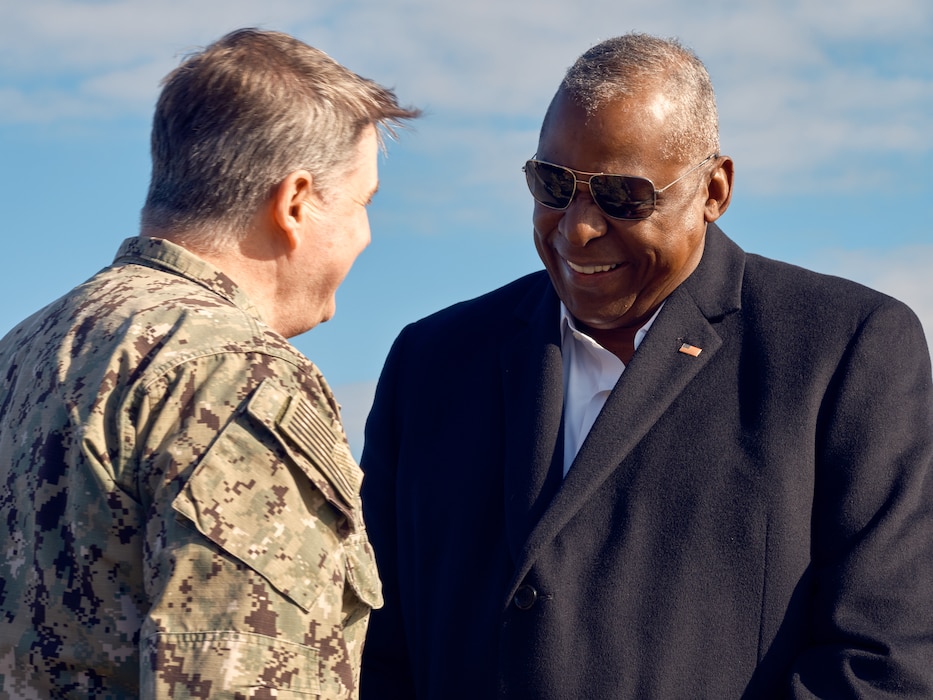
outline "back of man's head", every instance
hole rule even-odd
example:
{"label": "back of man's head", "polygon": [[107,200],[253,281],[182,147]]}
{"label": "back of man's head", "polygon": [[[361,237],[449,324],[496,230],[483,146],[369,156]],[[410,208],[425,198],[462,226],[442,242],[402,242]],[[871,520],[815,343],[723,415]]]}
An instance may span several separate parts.
{"label": "back of man's head", "polygon": [[403,120],[417,116],[417,111],[400,107],[393,92],[346,69],[319,50],[283,33],[241,28],[187,58],[165,78],[154,116],[151,139],[152,173],[150,187],[141,217],[144,234],[168,236],[204,251],[217,251],[244,235],[259,208],[285,176],[299,169],[309,170],[323,196],[344,175],[361,132],[369,124],[381,125],[390,131]]}

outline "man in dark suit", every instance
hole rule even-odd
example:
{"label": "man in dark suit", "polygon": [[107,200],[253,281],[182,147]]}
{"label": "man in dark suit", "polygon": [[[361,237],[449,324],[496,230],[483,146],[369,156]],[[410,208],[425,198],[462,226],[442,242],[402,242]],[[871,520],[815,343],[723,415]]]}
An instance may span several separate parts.
{"label": "man in dark suit", "polygon": [[719,152],[716,104],[706,70],[693,54],[675,42],[629,34],[592,48],[569,70],[544,118],[537,154],[524,168],[534,200],[534,241],[546,269],[480,298],[451,307],[404,329],[389,354],[369,420],[363,457],[366,518],[384,582],[386,605],[373,616],[363,662],[363,698],[588,700],[638,698],[933,698],[933,397],[929,354],[918,319],[904,304],[862,286],[742,252],[714,223],[729,206],[734,163]]}

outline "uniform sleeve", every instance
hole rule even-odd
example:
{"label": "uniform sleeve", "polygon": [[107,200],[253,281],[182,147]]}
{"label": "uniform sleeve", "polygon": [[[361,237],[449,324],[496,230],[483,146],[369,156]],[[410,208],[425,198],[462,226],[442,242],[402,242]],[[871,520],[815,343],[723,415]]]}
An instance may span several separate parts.
{"label": "uniform sleeve", "polygon": [[362,517],[359,496],[361,472],[353,460],[324,387],[299,383],[270,374],[256,382],[235,380],[251,374],[229,358],[221,366],[184,368],[153,395],[140,422],[148,427],[144,492],[153,494],[143,556],[147,592],[152,603],[140,640],[142,698],[232,698],[237,697],[356,698],[359,685],[359,660],[370,609],[381,604],[381,589]]}
{"label": "uniform sleeve", "polygon": [[792,696],[798,698],[888,697],[933,698],[933,476],[931,472],[933,430],[930,358],[919,321],[905,306],[891,301],[870,316],[853,340],[822,407],[818,435],[817,476],[813,507],[812,550],[812,607],[809,643],[791,671]]}
{"label": "uniform sleeve", "polygon": [[364,512],[372,532],[373,542],[384,587],[385,606],[373,613],[364,651],[361,690],[361,700],[410,700],[416,697],[407,644],[400,597],[396,511],[397,497],[396,478],[398,462],[398,445],[399,425],[403,419],[399,390],[403,335],[395,343],[387,359],[378,384],[372,408],[366,424],[364,449],[361,461],[366,476],[363,489]]}

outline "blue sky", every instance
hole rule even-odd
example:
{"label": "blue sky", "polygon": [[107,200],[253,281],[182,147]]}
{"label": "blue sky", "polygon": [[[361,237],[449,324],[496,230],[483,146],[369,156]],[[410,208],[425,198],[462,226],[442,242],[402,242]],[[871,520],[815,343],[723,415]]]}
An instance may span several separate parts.
{"label": "blue sky", "polygon": [[0,228],[4,249],[0,262],[0,333],[110,262],[121,239],[135,234],[149,174],[148,129],[159,81],[190,50],[243,25],[286,31],[326,51],[354,71],[395,88],[402,102],[422,107],[427,114],[390,146],[380,165],[381,188],[371,209],[373,239],[339,292],[337,317],[293,341],[321,367],[341,401],[351,442],[357,455],[374,385],[391,342],[405,324],[453,302],[474,296],[540,267],[531,239],[531,200],[523,184],[521,165],[534,151],[542,114],[566,67],[585,49],[604,38],[633,30],[678,37],[706,61],[718,93],[723,150],[736,160],[736,194],[720,225],[745,249],[860,281],[909,302],[933,338],[933,230],[933,5],[927,0],[654,1],[593,0],[582,6],[563,0],[356,0],[28,0],[0,0]]}

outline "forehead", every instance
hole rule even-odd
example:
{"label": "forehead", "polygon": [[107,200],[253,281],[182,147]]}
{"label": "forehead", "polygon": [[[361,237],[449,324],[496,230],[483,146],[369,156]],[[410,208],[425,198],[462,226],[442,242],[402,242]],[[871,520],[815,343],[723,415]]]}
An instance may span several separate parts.
{"label": "forehead", "polygon": [[588,172],[618,172],[620,168],[648,168],[659,160],[665,136],[667,119],[672,107],[669,99],[658,91],[649,89],[637,94],[613,99],[588,112],[569,96],[559,93],[551,107],[539,141],[538,158]]}

